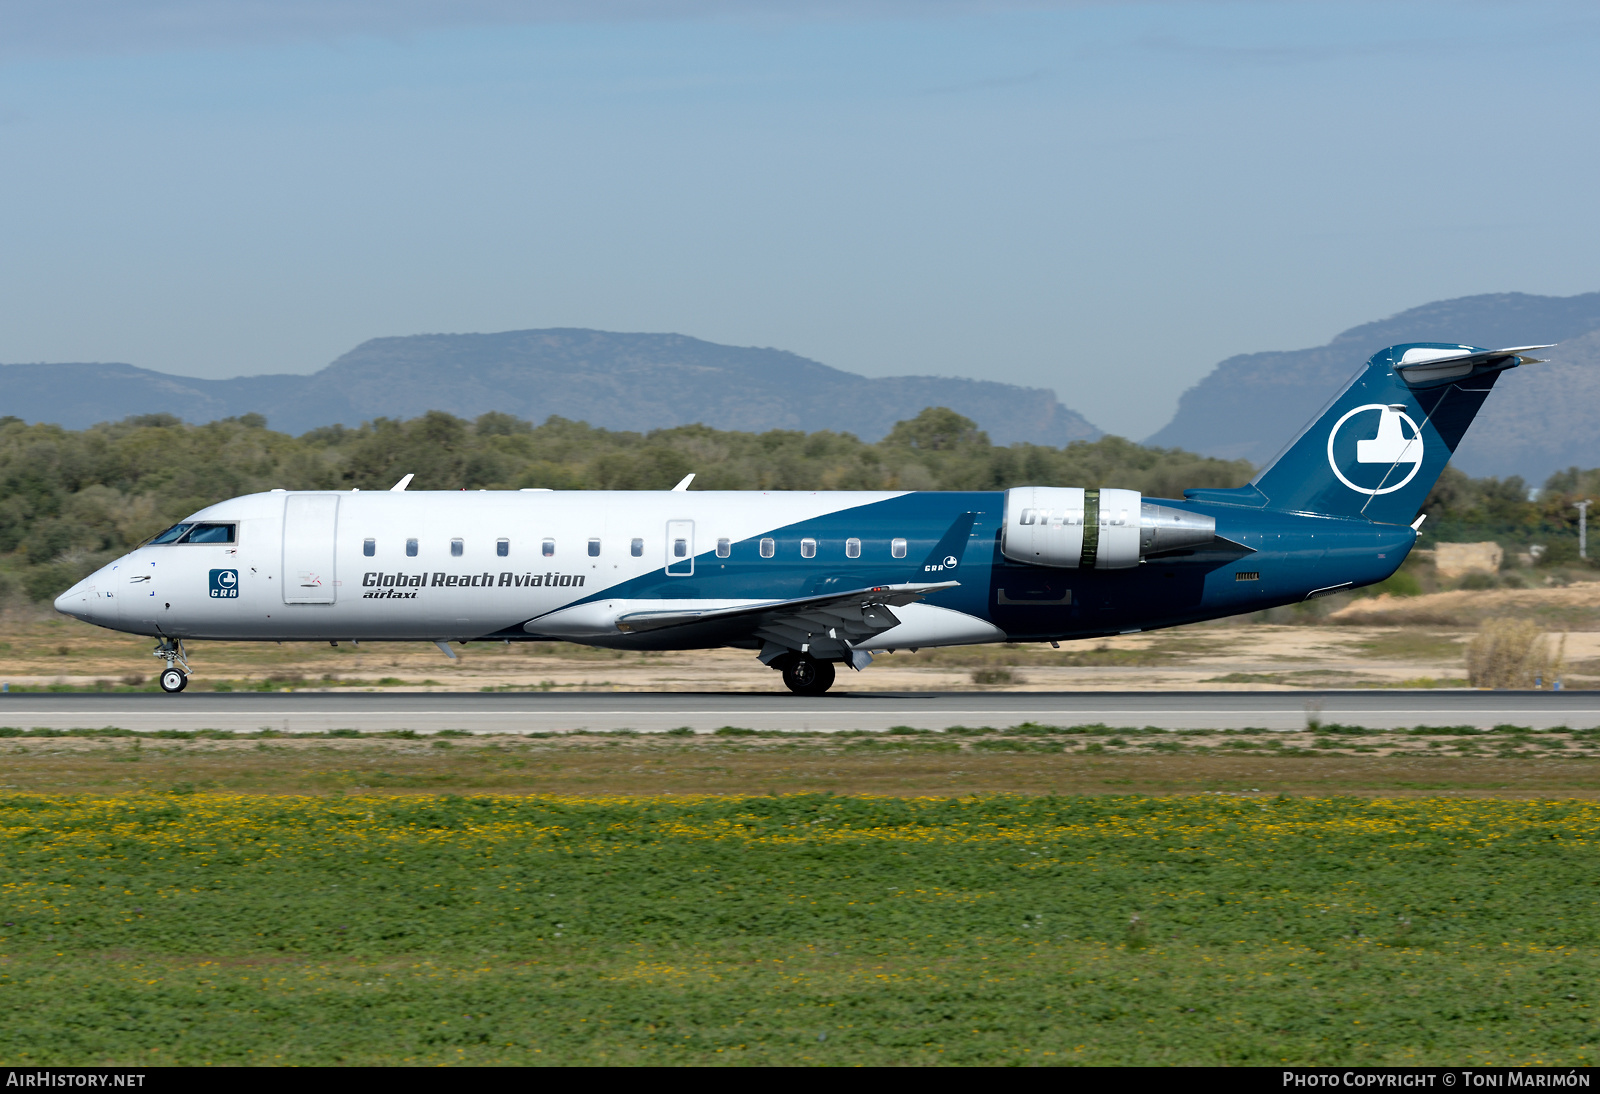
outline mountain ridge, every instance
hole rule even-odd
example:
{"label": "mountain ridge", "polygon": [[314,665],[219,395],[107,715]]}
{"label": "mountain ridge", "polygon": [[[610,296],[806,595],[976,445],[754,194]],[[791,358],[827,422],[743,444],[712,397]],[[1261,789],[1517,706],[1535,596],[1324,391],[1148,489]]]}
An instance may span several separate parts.
{"label": "mountain ridge", "polygon": [[568,327],[480,334],[428,334],[371,338],[311,375],[271,374],[216,380],[180,377],[121,363],[0,364],[0,405],[17,417],[77,428],[134,414],[169,412],[192,422],[253,413],[263,414],[275,428],[294,433],[337,423],[354,426],[377,417],[408,418],[436,409],[470,418],[494,409],[539,422],[555,414],[604,428],[640,431],[699,423],[722,429],[851,432],[872,443],[927,406],[948,405],[978,422],[998,444],[1022,441],[1059,446],[1104,435],[1096,426],[1060,402],[1053,391],[990,381],[926,376],[865,378],[783,350],[721,345],[678,334],[619,333]]}
{"label": "mountain ridge", "polygon": [[1483,294],[1433,302],[1343,331],[1321,347],[1236,355],[1226,359],[1182,395],[1172,421],[1142,442],[1148,445],[1184,448],[1201,454],[1266,464],[1374,352],[1394,344],[1419,341],[1459,342],[1493,348],[1559,342],[1546,363],[1503,374],[1451,462],[1471,476],[1520,477],[1541,484],[1549,474],[1569,466],[1600,466],[1600,440],[1581,416],[1600,401],[1600,343],[1600,291],[1565,298],[1518,293]]}

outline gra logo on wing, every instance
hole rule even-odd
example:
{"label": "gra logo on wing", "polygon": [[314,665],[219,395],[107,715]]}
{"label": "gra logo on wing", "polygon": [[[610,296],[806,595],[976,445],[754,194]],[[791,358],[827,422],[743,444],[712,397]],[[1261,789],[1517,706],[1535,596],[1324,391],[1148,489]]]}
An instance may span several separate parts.
{"label": "gra logo on wing", "polygon": [[1403,488],[1418,474],[1425,451],[1425,443],[1415,420],[1401,408],[1381,404],[1368,404],[1352,409],[1338,419],[1329,434],[1327,449],[1330,466],[1340,482],[1355,492],[1371,495],[1388,494]]}

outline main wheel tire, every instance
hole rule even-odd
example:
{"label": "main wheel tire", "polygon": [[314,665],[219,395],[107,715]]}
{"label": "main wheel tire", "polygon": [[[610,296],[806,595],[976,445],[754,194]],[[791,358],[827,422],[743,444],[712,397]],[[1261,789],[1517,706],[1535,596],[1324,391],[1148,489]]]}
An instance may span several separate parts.
{"label": "main wheel tire", "polygon": [[170,693],[178,693],[183,691],[187,684],[188,677],[181,670],[174,668],[168,668],[159,675],[159,683],[163,691]]}
{"label": "main wheel tire", "polygon": [[808,656],[802,656],[792,659],[782,670],[783,681],[792,692],[802,695],[821,695],[827,692],[835,680],[835,670],[832,662],[818,661]]}

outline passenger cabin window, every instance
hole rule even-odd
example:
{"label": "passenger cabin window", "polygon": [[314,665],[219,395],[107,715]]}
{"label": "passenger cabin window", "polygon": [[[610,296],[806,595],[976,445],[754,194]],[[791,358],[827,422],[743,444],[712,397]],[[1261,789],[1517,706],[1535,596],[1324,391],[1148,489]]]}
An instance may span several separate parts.
{"label": "passenger cabin window", "polygon": [[630,546],[630,554],[634,557],[641,557],[643,553],[644,542],[642,538],[632,538]]}
{"label": "passenger cabin window", "polygon": [[496,553],[498,557],[508,557],[509,553],[509,540],[505,538],[501,538],[496,541]]}
{"label": "passenger cabin window", "polygon": [[555,550],[555,541],[551,538],[547,538],[542,541],[542,555],[545,557],[553,557]]}
{"label": "passenger cabin window", "polygon": [[450,542],[450,552],[452,557],[461,557],[464,552],[464,544],[462,539],[458,538],[453,538]]}
{"label": "passenger cabin window", "polygon": [[416,557],[418,553],[418,540],[415,538],[408,538],[406,541],[405,552],[408,557]]}
{"label": "passenger cabin window", "polygon": [[173,526],[151,539],[150,544],[168,544],[176,542],[192,525],[188,523],[181,523]]}
{"label": "passenger cabin window", "polygon": [[775,541],[771,538],[761,538],[759,546],[759,553],[761,558],[770,558],[774,557],[775,551]]}
{"label": "passenger cabin window", "polygon": [[817,548],[816,540],[811,538],[803,538],[801,541],[801,556],[808,559],[815,557]]}
{"label": "passenger cabin window", "polygon": [[907,551],[907,540],[903,538],[895,538],[891,540],[891,555],[895,558],[905,558]]}
{"label": "passenger cabin window", "polygon": [[729,558],[731,551],[731,546],[729,538],[719,538],[716,542],[716,556],[720,558]]}
{"label": "passenger cabin window", "polygon": [[861,551],[861,541],[857,538],[847,538],[845,545],[845,551],[847,558],[859,558]]}
{"label": "passenger cabin window", "polygon": [[182,539],[182,543],[203,544],[230,544],[236,541],[235,524],[207,523],[196,523]]}
{"label": "passenger cabin window", "polygon": [[686,558],[688,554],[687,547],[687,540],[683,538],[674,538],[672,546],[672,555],[676,558]]}
{"label": "passenger cabin window", "polygon": [[589,557],[598,557],[601,552],[601,540],[598,538],[589,538],[587,546],[587,552]]}
{"label": "passenger cabin window", "polygon": [[366,557],[373,557],[375,554],[375,539],[371,538],[366,538],[363,542],[363,555]]}

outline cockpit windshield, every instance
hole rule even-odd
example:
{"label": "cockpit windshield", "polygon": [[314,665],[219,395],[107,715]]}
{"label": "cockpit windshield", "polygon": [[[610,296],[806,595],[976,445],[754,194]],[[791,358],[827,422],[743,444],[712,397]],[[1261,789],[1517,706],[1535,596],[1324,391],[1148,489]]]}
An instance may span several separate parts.
{"label": "cockpit windshield", "polygon": [[184,538],[182,542],[196,544],[229,544],[235,541],[235,524],[224,524],[198,523]]}
{"label": "cockpit windshield", "polygon": [[187,522],[175,525],[147,542],[152,545],[173,544],[232,544],[236,542],[236,523],[199,523]]}

